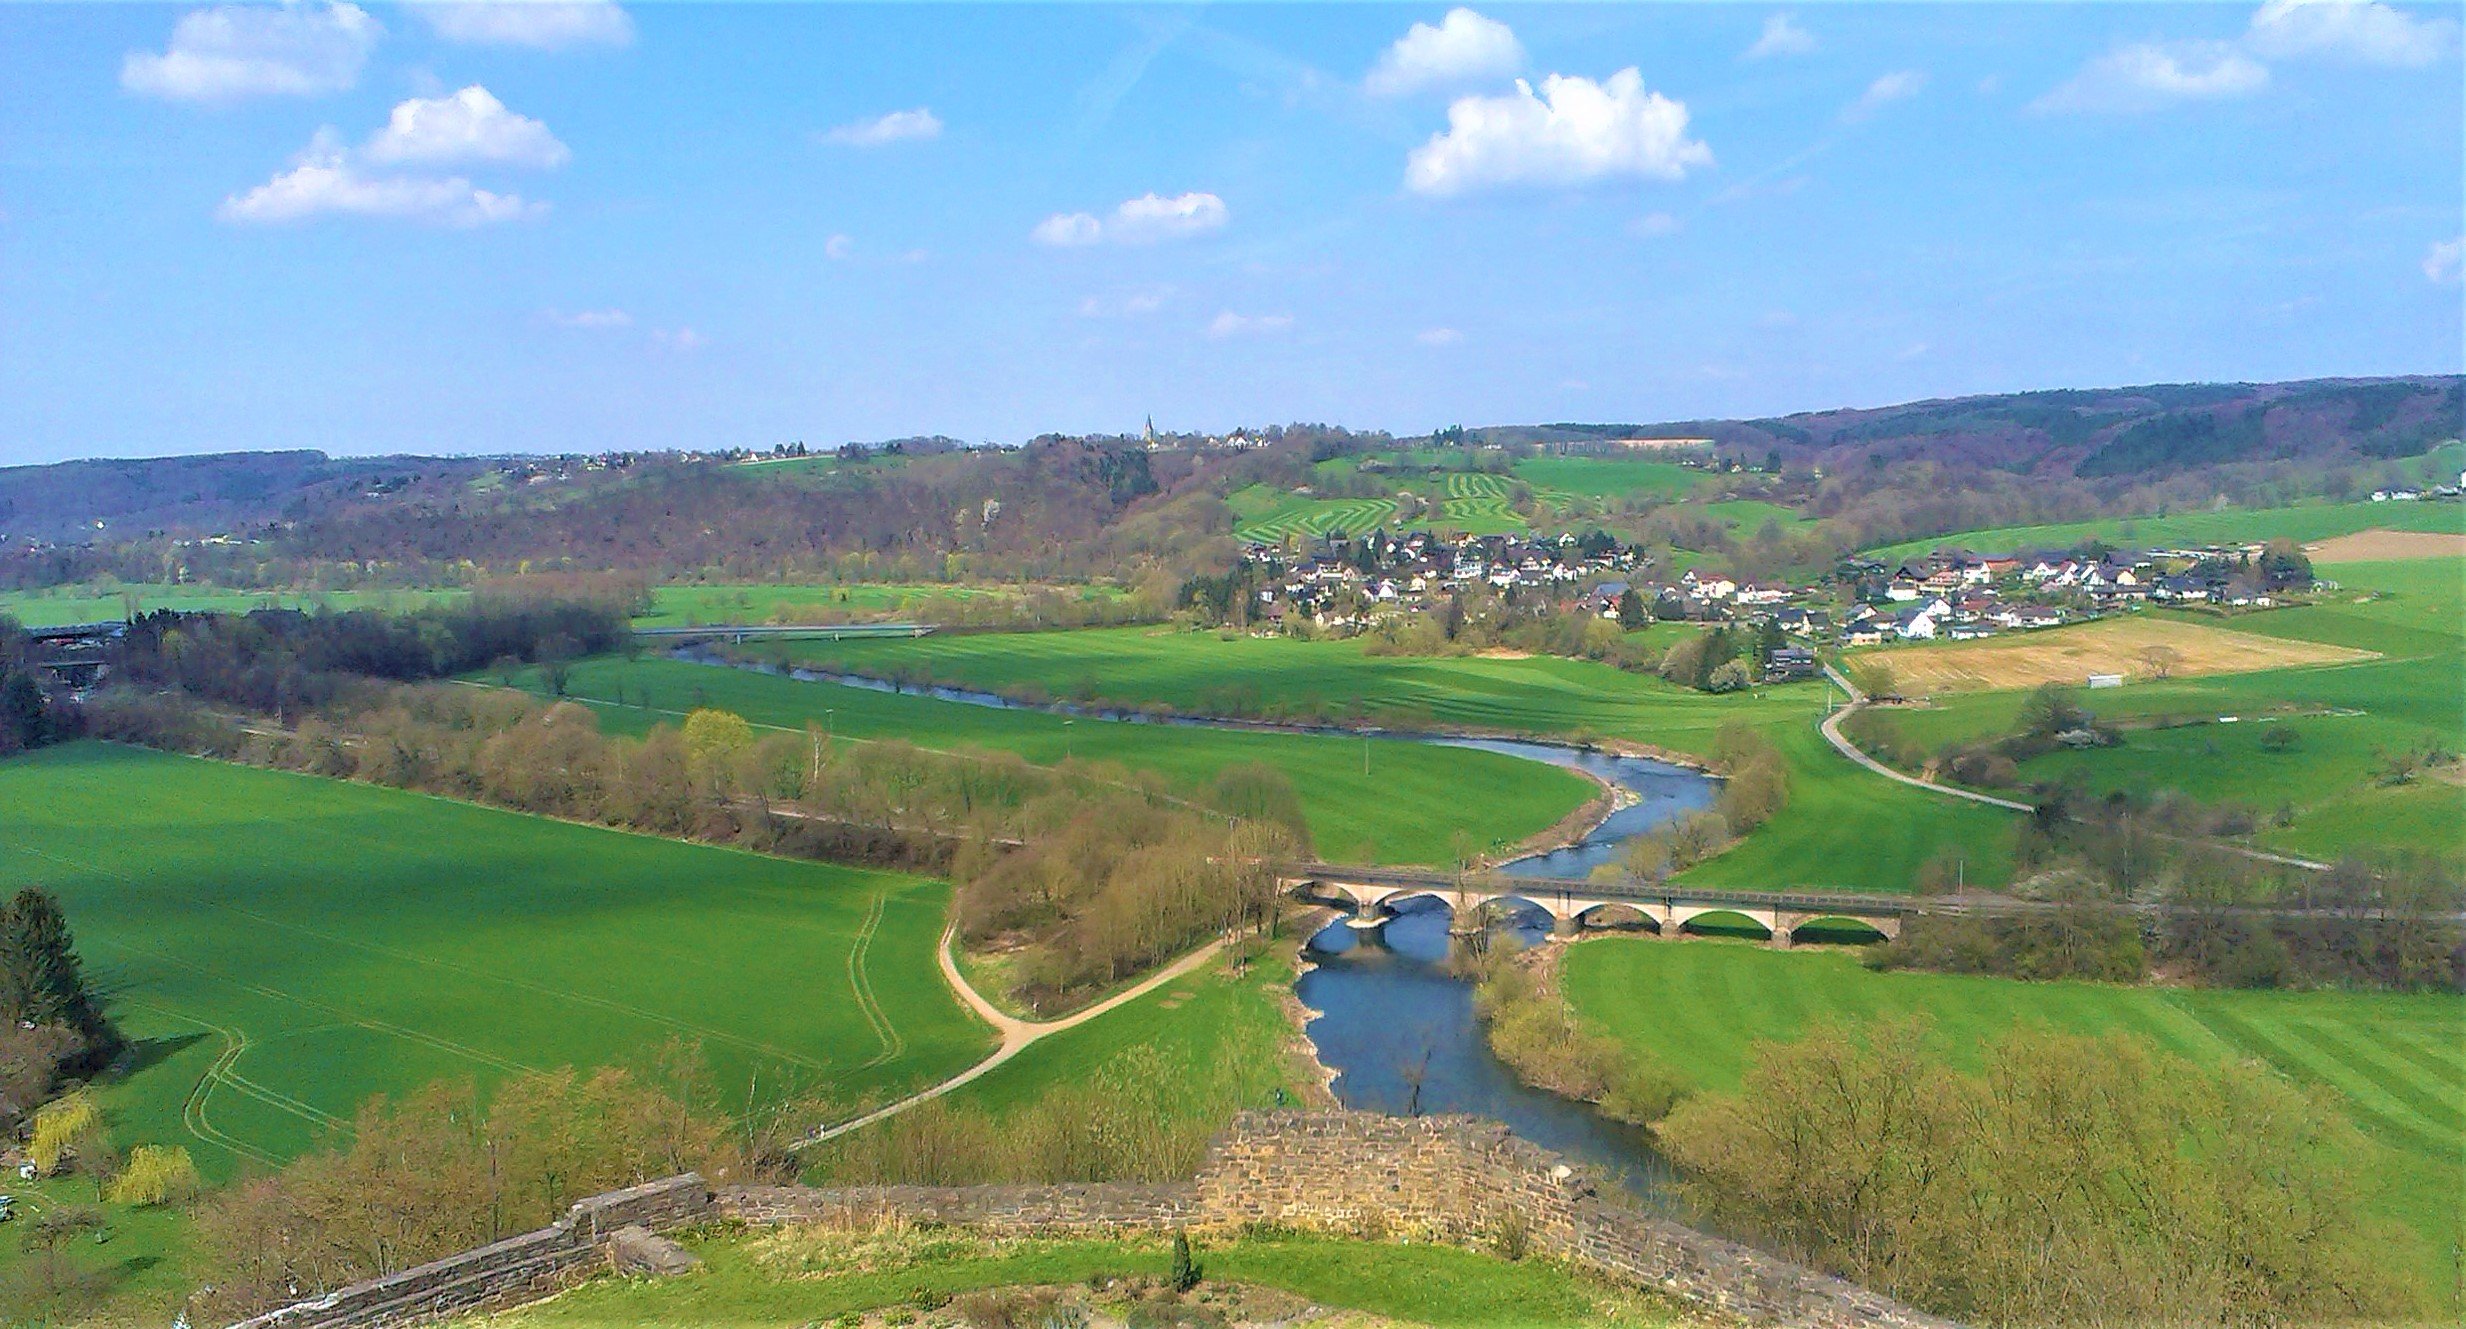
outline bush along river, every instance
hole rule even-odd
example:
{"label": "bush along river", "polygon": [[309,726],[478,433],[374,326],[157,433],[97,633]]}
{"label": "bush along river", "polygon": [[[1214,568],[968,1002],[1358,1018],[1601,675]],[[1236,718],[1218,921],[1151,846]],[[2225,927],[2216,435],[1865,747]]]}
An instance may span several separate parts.
{"label": "bush along river", "polygon": [[[1340,917],[1308,940],[1296,995],[1312,1014],[1305,1028],[1323,1066],[1334,1073],[1331,1090],[1345,1107],[1399,1114],[1469,1113],[1503,1121],[1517,1135],[1586,1163],[1601,1180],[1619,1186],[1652,1209],[1676,1213],[1673,1172],[1642,1130],[1597,1114],[1587,1105],[1526,1085],[1492,1053],[1474,1004],[1473,984],[1450,964],[1452,913],[1442,901],[1427,897],[1403,901],[1395,915],[1375,928],[1358,928]],[[1623,856],[1627,842],[1683,814],[1710,806],[1719,788],[1716,778],[1674,764],[1553,743],[1441,733],[1383,732],[1378,741],[1421,742],[1477,748],[1577,770],[1617,791],[1614,809],[1573,844],[1506,862],[1500,871],[1526,877],[1576,881]],[[679,659],[779,673],[798,679],[1005,709],[1041,710],[1104,721],[1363,736],[1354,729],[1282,725],[1106,708],[1018,702],[995,693],[936,685],[904,686],[886,680],[751,661],[690,647],[673,652]],[[1548,943],[1549,917],[1535,908],[1492,925],[1491,939],[1528,946]]]}

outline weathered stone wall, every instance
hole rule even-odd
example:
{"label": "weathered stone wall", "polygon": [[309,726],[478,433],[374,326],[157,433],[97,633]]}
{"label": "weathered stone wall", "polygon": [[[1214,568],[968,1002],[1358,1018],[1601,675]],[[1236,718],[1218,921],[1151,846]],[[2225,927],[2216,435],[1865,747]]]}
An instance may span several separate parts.
{"label": "weathered stone wall", "polygon": [[1013,1233],[1041,1232],[1080,1235],[1159,1230],[1202,1224],[1195,1187],[1188,1182],[1159,1185],[1094,1183],[1035,1186],[994,1185],[961,1187],[882,1186],[826,1189],[792,1186],[720,1187],[714,1200],[721,1216],[755,1224],[820,1223],[854,1226],[889,1218]]}
{"label": "weathered stone wall", "polygon": [[1224,1231],[1258,1224],[1480,1244],[1519,1228],[1528,1247],[1756,1324],[1803,1329],[1958,1329],[1948,1322],[1794,1263],[1650,1216],[1600,1196],[1582,1171],[1492,1122],[1470,1117],[1398,1118],[1343,1110],[1241,1113],[1217,1141],[1197,1178],[1177,1184],[838,1188],[731,1186],[713,1190],[692,1174],[578,1203],[556,1226],[261,1316],[237,1329],[337,1329],[397,1325],[538,1295],[600,1259],[606,1236],[631,1223],[660,1232],[722,1218],[762,1225],[797,1223],[867,1224],[887,1218],[1015,1233],[1092,1234],[1174,1230]]}
{"label": "weathered stone wall", "polygon": [[552,1226],[290,1305],[244,1322],[236,1329],[339,1329],[408,1324],[520,1301],[552,1291],[583,1269],[605,1262],[604,1242],[618,1230],[632,1225],[661,1233],[709,1222],[716,1216],[711,1190],[698,1174],[687,1174],[581,1200]]}

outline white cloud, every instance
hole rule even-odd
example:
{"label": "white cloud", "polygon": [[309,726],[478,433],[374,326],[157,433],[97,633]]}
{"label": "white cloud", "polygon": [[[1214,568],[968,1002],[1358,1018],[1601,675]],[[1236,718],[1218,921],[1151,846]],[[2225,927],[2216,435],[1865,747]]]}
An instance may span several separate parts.
{"label": "white cloud", "polygon": [[562,328],[591,331],[604,331],[621,330],[632,327],[635,321],[629,313],[621,309],[609,309],[575,311],[570,313],[553,310],[545,311],[544,317],[552,325]]}
{"label": "white cloud", "polygon": [[461,44],[515,46],[554,50],[590,45],[625,46],[632,41],[636,31],[629,13],[611,0],[439,0],[413,5],[440,39]]}
{"label": "white cloud", "polygon": [[1451,327],[1434,327],[1423,330],[1416,334],[1415,340],[1422,345],[1436,347],[1457,345],[1463,340],[1463,334],[1458,330]]}
{"label": "white cloud", "polygon": [[2454,19],[2420,19],[2385,4],[2364,0],[2267,0],[2251,18],[2247,41],[2252,50],[2265,57],[2282,59],[2315,56],[2371,66],[2418,68],[2430,66],[2451,53],[2460,27]]}
{"label": "white cloud", "polygon": [[329,128],[321,131],[290,169],[247,193],[226,198],[217,214],[228,223],[275,224],[303,221],[328,214],[411,220],[434,225],[464,228],[539,217],[549,209],[545,203],[479,188],[466,178],[369,174]]}
{"label": "white cloud", "polygon": [[1364,90],[1373,96],[1394,97],[1430,89],[1456,87],[1510,77],[1524,67],[1525,53],[1509,26],[1462,7],[1451,10],[1436,27],[1418,22],[1382,54],[1365,79]]}
{"label": "white cloud", "polygon": [[1216,339],[1281,333],[1291,328],[1294,321],[1291,316],[1282,314],[1247,316],[1227,310],[1218,314],[1208,327],[1207,335]]}
{"label": "white cloud", "polygon": [[1575,185],[1623,175],[1677,181],[1691,168],[1709,166],[1714,158],[1706,144],[1685,137],[1689,113],[1683,103],[1644,89],[1638,69],[1627,67],[1600,84],[1585,78],[1553,74],[1543,80],[1539,95],[1522,79],[1510,95],[1460,98],[1449,106],[1449,127],[1409,154],[1405,184],[1417,193],[1448,196],[1490,187]]}
{"label": "white cloud", "polygon": [[1781,56],[1812,54],[1817,45],[1813,35],[1796,24],[1790,15],[1784,13],[1768,16],[1757,41],[1744,52],[1742,58],[1752,60]]}
{"label": "white cloud", "polygon": [[681,352],[690,352],[705,344],[706,339],[691,327],[680,327],[673,329],[653,329],[649,335],[654,343],[668,349]]}
{"label": "white cloud", "polygon": [[1842,113],[1843,119],[1855,121],[1869,118],[1884,106],[1916,96],[1926,86],[1927,74],[1917,70],[1902,70],[1888,73],[1877,78]]}
{"label": "white cloud", "polygon": [[824,243],[824,253],[827,258],[835,261],[847,259],[853,252],[853,241],[850,236],[841,233],[829,236]]}
{"label": "white cloud", "polygon": [[2253,94],[2269,84],[2268,68],[2231,43],[2213,41],[2139,42],[2121,46],[2089,62],[2074,78],[2039,98],[2032,107],[2039,111],[2125,113],[2152,110],[2179,102],[2229,99]]}
{"label": "white cloud", "polygon": [[1030,234],[1039,243],[1057,247],[1082,247],[1105,241],[1124,244],[1143,244],[1187,237],[1223,228],[1229,221],[1229,208],[1213,193],[1191,192],[1168,198],[1152,193],[1121,203],[1106,220],[1087,213],[1054,214],[1038,224]]}
{"label": "white cloud", "polygon": [[316,96],[352,88],[383,29],[376,19],[352,3],[268,5],[227,5],[187,12],[177,22],[168,48],[159,54],[132,51],[124,58],[120,84],[130,92],[173,100],[225,102],[261,95]]}
{"label": "white cloud", "polygon": [[2444,284],[2457,281],[2460,277],[2462,262],[2466,262],[2466,237],[2432,243],[2420,265],[2427,279],[2437,284]]}
{"label": "white cloud", "polygon": [[473,85],[445,97],[409,99],[394,106],[387,126],[370,139],[363,152],[373,162],[442,165],[486,163],[548,169],[563,165],[572,154],[542,122],[511,112],[483,86]]}
{"label": "white cloud", "polygon": [[1052,215],[1036,226],[1031,234],[1035,242],[1056,247],[1075,247],[1096,244],[1102,237],[1102,224],[1093,215],[1085,213]]}
{"label": "white cloud", "polygon": [[1628,227],[1629,233],[1640,239],[1657,239],[1677,233],[1682,227],[1682,223],[1674,216],[1666,212],[1653,212],[1631,222]]}
{"label": "white cloud", "polygon": [[929,108],[919,107],[911,110],[896,111],[838,126],[824,136],[831,143],[859,147],[876,147],[909,140],[928,140],[940,137],[944,124]]}

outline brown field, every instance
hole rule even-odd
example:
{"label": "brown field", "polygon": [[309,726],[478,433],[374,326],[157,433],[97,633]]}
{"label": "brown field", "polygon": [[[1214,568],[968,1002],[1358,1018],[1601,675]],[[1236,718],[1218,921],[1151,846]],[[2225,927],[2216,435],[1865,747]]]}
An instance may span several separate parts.
{"label": "brown field", "polygon": [[1889,663],[1904,695],[2029,688],[2048,682],[2082,686],[2090,674],[2120,674],[2139,682],[2154,676],[2144,652],[2161,647],[2177,653],[2169,673],[2174,677],[2243,672],[2374,658],[2372,653],[2318,643],[2273,638],[2186,622],[2135,616],[1979,641],[1860,653]]}
{"label": "brown field", "polygon": [[2466,556],[2466,533],[2410,532],[2374,529],[2315,543],[2305,548],[2312,562],[2324,564],[2380,560],[2415,559]]}

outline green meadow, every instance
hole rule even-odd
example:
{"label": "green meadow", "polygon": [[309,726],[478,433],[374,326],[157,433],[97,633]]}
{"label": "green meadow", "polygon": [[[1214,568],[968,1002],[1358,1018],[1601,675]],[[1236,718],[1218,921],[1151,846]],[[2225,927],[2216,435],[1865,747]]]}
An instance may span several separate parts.
{"label": "green meadow", "polygon": [[[2432,774],[2392,788],[2379,779],[2385,754],[2421,748],[2428,740],[2454,754],[2466,735],[2466,563],[2452,558],[2338,564],[2325,570],[2341,587],[2315,604],[2233,616],[2183,615],[2245,632],[2377,651],[2384,658],[2353,663],[2135,683],[2077,696],[2099,717],[2136,726],[2165,722],[2169,728],[2129,728],[2118,747],[2049,753],[2022,765],[2024,780],[2077,779],[2093,791],[2179,792],[2204,803],[2242,805],[2261,815],[2260,845],[2319,858],[2384,845],[2429,851],[2466,870],[2466,789]],[[1896,713],[1903,735],[1926,749],[2010,732],[2026,693],[1951,694],[1931,708]],[[2291,751],[2266,751],[2261,736],[2278,723],[2293,729],[2298,741]]]}
{"label": "green meadow", "polygon": [[640,627],[698,626],[712,624],[837,621],[853,615],[894,615],[933,602],[954,600],[995,603],[1020,600],[1032,591],[1054,589],[1078,599],[1101,601],[1113,599],[1119,592],[1109,587],[1050,588],[998,585],[857,583],[809,584],[716,583],[667,585],[651,589],[652,610],[633,620]]}
{"label": "green meadow", "polygon": [[517,1070],[648,1062],[669,1039],[696,1044],[729,1101],[815,1091],[846,1102],[880,1098],[949,1075],[985,1053],[991,1036],[956,1003],[932,961],[948,896],[944,884],[626,834],[369,786],[93,743],[75,743],[0,762],[0,874],[59,893],[88,965],[141,1054],[139,1069],[107,1093],[119,1142],[186,1144],[210,1177],[290,1157],[345,1130],[362,1099],[443,1078],[487,1083]]}
{"label": "green meadow", "polygon": [[1929,1018],[1953,1064],[1975,1070],[1984,1042],[2025,1022],[2079,1034],[2138,1033],[2170,1052],[2201,1061],[2252,1060],[2332,1094],[2365,1133],[2389,1151],[2378,1208],[2423,1234],[2429,1250],[2422,1276],[2454,1308],[2466,1180],[2466,996],[2324,992],[2269,992],[2122,986],[1867,970],[1846,952],[1774,951],[1748,944],[1605,938],[1573,946],[1563,958],[1562,990],[1585,1022],[1664,1062],[1696,1085],[1718,1090],[1736,1089],[1749,1045],[1757,1039],[1793,1040],[1825,1016],[1858,1022],[1916,1013]]}
{"label": "green meadow", "polygon": [[390,613],[406,612],[463,595],[460,589],[394,589],[326,591],[268,591],[167,584],[80,583],[27,591],[0,592],[0,616],[13,618],[26,628],[123,621],[132,614],[163,610],[242,613],[261,608],[326,609],[374,609]]}
{"label": "green meadow", "polygon": [[1904,891],[1922,864],[1947,845],[1968,855],[1970,881],[1992,885],[2009,878],[2013,814],[1893,784],[1858,768],[1828,749],[1815,729],[1825,706],[1824,685],[1804,682],[1715,697],[1593,662],[1555,658],[1370,656],[1358,641],[1310,641],[1130,627],[1035,634],[977,634],[890,641],[797,643],[782,649],[797,663],[874,675],[923,670],[938,681],[991,691],[1134,706],[1157,702],[1190,714],[1340,715],[1394,728],[1440,728],[1587,740],[1623,740],[1688,754],[1709,754],[1721,723],[1738,718],[1762,730],[1782,749],[1792,771],[1790,806],[1735,848],[1689,871],[1686,881],[1735,886],[1817,885]]}
{"label": "green meadow", "polygon": [[2466,506],[2453,502],[2319,503],[2264,509],[2222,509],[2055,524],[1982,529],[1907,541],[1866,551],[1869,557],[1886,560],[1922,555],[1938,547],[1959,547],[1988,552],[2067,548],[2093,538],[2118,546],[2196,545],[2214,543],[2265,541],[2282,537],[2306,543],[2371,529],[2442,532],[2466,531]]}
{"label": "green meadow", "polygon": [[[848,738],[904,740],[929,748],[1011,751],[1044,766],[1070,759],[1154,772],[1183,794],[1201,792],[1226,768],[1259,761],[1284,772],[1302,799],[1317,850],[1332,857],[1390,863],[1445,863],[1460,827],[1478,848],[1515,843],[1549,828],[1594,795],[1594,785],[1574,774],[1497,754],[1421,744],[1274,732],[1242,732],[1061,717],[1035,710],[1008,710],[647,656],[637,660],[597,658],[575,668],[567,694],[596,706],[609,730],[641,730],[704,706],[735,712],[756,725],[802,732],[809,723]],[[990,634],[940,638],[951,641],[990,640]]]}
{"label": "green meadow", "polygon": [[1704,486],[1709,477],[1705,471],[1662,461],[1583,457],[1540,457],[1516,461],[1512,474],[1532,485],[1537,492],[1601,499],[1641,496],[1673,501],[1689,496]]}
{"label": "green meadow", "polygon": [[[921,1293],[944,1297],[992,1288],[1091,1285],[1118,1278],[1164,1279],[1171,1251],[1163,1239],[992,1242],[919,1234],[913,1258],[902,1262],[895,1251],[876,1252],[863,1266],[808,1273],[794,1248],[795,1238],[716,1234],[688,1242],[706,1265],[690,1274],[666,1280],[601,1279],[521,1310],[450,1322],[461,1329],[639,1329],[689,1326],[706,1329],[857,1323],[861,1312],[915,1305]],[[1430,1243],[1393,1244],[1317,1236],[1259,1234],[1195,1242],[1209,1284],[1241,1283],[1284,1290],[1324,1306],[1432,1329],[1589,1329],[1698,1323],[1669,1303],[1538,1258],[1518,1262]],[[1131,1324],[1212,1324],[1217,1319],[1162,1317],[1132,1313]],[[897,1311],[893,1323],[916,1322],[912,1312]],[[1327,1323],[1355,1324],[1358,1317],[1339,1314]]]}

